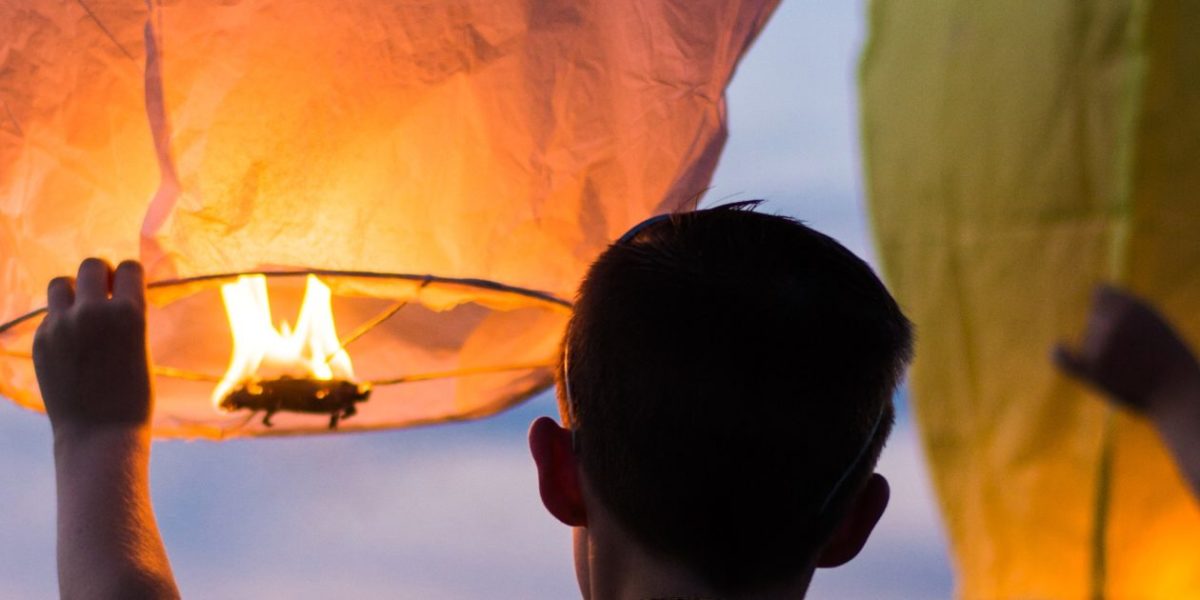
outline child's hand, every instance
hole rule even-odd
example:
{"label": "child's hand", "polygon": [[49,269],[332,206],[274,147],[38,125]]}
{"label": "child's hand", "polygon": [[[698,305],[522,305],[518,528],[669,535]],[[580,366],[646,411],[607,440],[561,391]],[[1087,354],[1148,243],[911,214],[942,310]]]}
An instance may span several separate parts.
{"label": "child's hand", "polygon": [[149,501],[149,475],[151,394],[146,336],[145,298],[142,267],[136,262],[123,262],[114,273],[108,262],[90,258],[81,264],[75,281],[65,277],[53,280],[48,287],[48,313],[35,335],[33,353],[39,385],[54,432],[58,522],[58,564],[60,595],[65,598],[180,598]]}
{"label": "child's hand", "polygon": [[140,264],[131,261],[123,262],[114,272],[107,262],[92,257],[80,265],[77,278],[59,277],[50,282],[48,289],[48,313],[36,333],[33,346],[34,363],[41,392],[55,435],[82,433],[114,427],[143,428],[148,425],[152,403],[145,326],[145,307],[143,273]]}
{"label": "child's hand", "polygon": [[1150,306],[1132,295],[1108,286],[1102,286],[1096,291],[1082,345],[1074,351],[1062,343],[1055,349],[1054,358],[1060,369],[1101,389],[1123,404],[1156,419],[1166,418],[1184,411],[1195,412],[1200,406],[1200,365],[1184,343],[1160,315]]}

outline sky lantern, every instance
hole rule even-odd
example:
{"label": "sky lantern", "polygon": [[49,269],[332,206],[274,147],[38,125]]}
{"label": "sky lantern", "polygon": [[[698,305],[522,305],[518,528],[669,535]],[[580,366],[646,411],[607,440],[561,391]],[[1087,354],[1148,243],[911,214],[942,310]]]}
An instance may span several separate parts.
{"label": "sky lantern", "polygon": [[1200,38],[1200,4],[1178,0],[1016,3],[997,0],[876,0],[871,7],[871,39],[862,56],[862,122],[869,201],[879,250],[890,285],[918,327],[920,341],[911,380],[913,401],[957,564],[959,594],[966,598],[1200,598],[1200,505],[1191,497],[1148,423],[1110,408],[1056,372],[1047,357],[1052,344],[1081,332],[1092,288],[1098,281],[1114,282],[1156,302],[1195,346],[1200,343]]}
{"label": "sky lantern", "polygon": [[611,240],[648,215],[693,205],[705,190],[726,137],[724,91],[738,61],[777,5],[777,0],[701,1],[521,2],[510,0],[415,2],[249,0],[244,2],[20,1],[0,5],[0,393],[26,408],[42,409],[29,353],[50,278],[69,273],[87,256],[142,259],[149,273],[150,331],[158,404],[152,426],[159,437],[209,438],[378,429],[486,416],[550,386],[556,350],[575,289],[587,265]]}

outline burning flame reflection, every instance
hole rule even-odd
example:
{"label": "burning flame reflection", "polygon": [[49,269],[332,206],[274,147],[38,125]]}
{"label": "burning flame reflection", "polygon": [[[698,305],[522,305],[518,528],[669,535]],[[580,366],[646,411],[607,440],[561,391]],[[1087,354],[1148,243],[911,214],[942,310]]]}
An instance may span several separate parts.
{"label": "burning flame reflection", "polygon": [[294,330],[284,321],[278,331],[272,321],[265,276],[260,275],[243,275],[236,282],[223,285],[221,290],[233,338],[233,353],[229,368],[212,393],[213,405],[220,409],[221,401],[231,392],[246,384],[285,377],[300,379],[328,380],[337,379],[352,381],[354,377],[351,361],[338,339],[332,313],[330,289],[313,275],[308,275],[301,310]]}

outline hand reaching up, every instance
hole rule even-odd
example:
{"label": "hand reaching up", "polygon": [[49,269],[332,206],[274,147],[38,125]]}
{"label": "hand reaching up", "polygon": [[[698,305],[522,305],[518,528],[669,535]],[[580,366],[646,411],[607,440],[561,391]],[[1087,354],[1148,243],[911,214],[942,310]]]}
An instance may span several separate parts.
{"label": "hand reaching up", "polygon": [[35,335],[33,354],[40,389],[56,436],[65,431],[88,431],[114,426],[143,427],[148,424],[151,410],[151,396],[146,339],[144,288],[142,268],[137,262],[125,261],[114,271],[106,261],[92,258],[82,263],[74,280],[68,277],[55,278],[48,286],[48,313]]}
{"label": "hand reaching up", "polygon": [[1123,405],[1153,418],[1167,417],[1178,413],[1183,404],[1200,404],[1200,364],[1179,336],[1156,310],[1135,296],[1109,286],[1102,286],[1097,289],[1082,342],[1078,348],[1073,349],[1063,344],[1057,346],[1054,353],[1055,363],[1065,372],[1098,388]]}
{"label": "hand reaching up", "polygon": [[152,397],[149,375],[143,276],[140,264],[124,261],[114,272],[108,262],[90,258],[80,265],[77,278],[59,277],[48,286],[48,313],[35,335],[33,353],[38,382],[53,429],[58,508],[58,558],[60,593],[65,598],[175,598],[179,596],[151,507],[149,488],[150,420]]}
{"label": "hand reaching up", "polygon": [[1200,364],[1180,337],[1154,308],[1134,296],[1111,287],[1102,287],[1097,290],[1081,345],[1075,350],[1061,344],[1055,349],[1054,360],[1063,371],[1102,390],[1119,403],[1136,411],[1150,419],[1195,495],[1200,498]]}

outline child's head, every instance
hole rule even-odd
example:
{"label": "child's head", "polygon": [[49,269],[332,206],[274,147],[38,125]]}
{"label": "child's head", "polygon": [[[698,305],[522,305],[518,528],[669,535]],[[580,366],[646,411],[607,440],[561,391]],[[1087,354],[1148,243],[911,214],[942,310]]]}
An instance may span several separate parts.
{"label": "child's head", "polygon": [[813,562],[849,503],[870,477],[893,422],[892,396],[911,353],[911,326],[871,268],[834,240],[793,220],[753,212],[751,203],[660,218],[608,248],[595,262],[582,285],[565,342],[558,398],[565,423],[573,432],[576,457],[593,493],[645,549],[682,563],[723,591],[743,590],[786,578]]}

